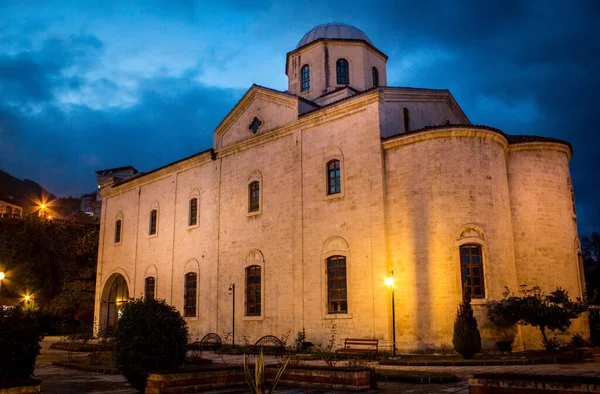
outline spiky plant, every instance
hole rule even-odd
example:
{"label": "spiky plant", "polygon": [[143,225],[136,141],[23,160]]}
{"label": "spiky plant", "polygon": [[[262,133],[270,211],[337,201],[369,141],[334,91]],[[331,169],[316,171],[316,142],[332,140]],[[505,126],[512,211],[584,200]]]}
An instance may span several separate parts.
{"label": "spiky plant", "polygon": [[[266,382],[264,364],[264,358],[262,349],[260,355],[255,362],[255,377],[253,378],[248,365],[248,356],[244,354],[244,370],[247,383],[253,394],[264,394]],[[272,394],[277,384],[285,370],[290,360],[289,356],[284,364],[279,368],[275,377],[270,386],[268,393]]]}
{"label": "spiky plant", "polygon": [[470,303],[471,299],[469,293],[465,292],[462,303],[459,306],[454,324],[453,343],[455,350],[466,359],[470,359],[476,354],[481,351],[481,339],[476,320],[473,314],[473,310]]}

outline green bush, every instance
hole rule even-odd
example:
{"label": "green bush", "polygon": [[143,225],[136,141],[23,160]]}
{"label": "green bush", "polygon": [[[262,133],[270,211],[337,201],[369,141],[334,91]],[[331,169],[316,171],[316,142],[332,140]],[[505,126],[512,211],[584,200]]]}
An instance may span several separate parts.
{"label": "green bush", "polygon": [[465,293],[463,300],[458,309],[454,325],[453,340],[453,344],[456,351],[466,359],[470,359],[476,354],[481,351],[481,339],[476,320],[473,314],[473,310],[470,304],[471,299],[468,293]]}
{"label": "green bush", "polygon": [[115,333],[116,343],[116,366],[122,374],[134,388],[143,393],[149,371],[180,367],[184,362],[186,353],[187,337],[187,324],[178,311],[163,300],[145,299],[130,300],[122,309],[122,315],[118,321]]}
{"label": "green bush", "polygon": [[35,313],[27,312],[19,308],[4,309],[0,306],[0,381],[5,380],[27,379],[33,375],[36,359],[40,352],[40,341],[44,338]]}

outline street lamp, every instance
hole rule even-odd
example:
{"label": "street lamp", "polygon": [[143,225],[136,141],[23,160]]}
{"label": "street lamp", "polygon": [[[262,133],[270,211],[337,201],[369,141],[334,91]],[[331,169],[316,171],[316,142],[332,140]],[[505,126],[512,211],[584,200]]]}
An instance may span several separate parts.
{"label": "street lamp", "polygon": [[2,286],[2,281],[5,277],[5,273],[4,272],[0,272],[0,294],[1,296]]}
{"label": "street lamp", "polygon": [[390,276],[385,279],[385,284],[391,288],[391,295],[392,317],[392,326],[393,346],[393,357],[397,356],[396,355],[396,341],[395,318],[395,313],[394,290],[394,284],[393,271],[394,270],[390,271]]}
{"label": "street lamp", "polygon": [[231,283],[228,290],[228,294],[232,295],[232,348],[235,348],[235,283]]}

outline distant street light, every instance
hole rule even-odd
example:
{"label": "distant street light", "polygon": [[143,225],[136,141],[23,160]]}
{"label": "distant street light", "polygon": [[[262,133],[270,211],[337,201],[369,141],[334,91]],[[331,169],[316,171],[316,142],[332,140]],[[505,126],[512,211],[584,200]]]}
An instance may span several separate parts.
{"label": "distant street light", "polygon": [[4,272],[0,272],[0,294],[1,296],[2,288],[2,281],[5,277],[5,273]]}
{"label": "distant street light", "polygon": [[391,288],[391,296],[392,316],[392,320],[393,352],[393,357],[397,356],[396,355],[396,341],[395,318],[395,311],[394,290],[394,286],[393,269],[390,273],[390,276],[385,279],[385,282],[387,286]]}
{"label": "distant street light", "polygon": [[233,283],[229,285],[228,294],[232,295],[232,347],[235,348],[235,283]]}

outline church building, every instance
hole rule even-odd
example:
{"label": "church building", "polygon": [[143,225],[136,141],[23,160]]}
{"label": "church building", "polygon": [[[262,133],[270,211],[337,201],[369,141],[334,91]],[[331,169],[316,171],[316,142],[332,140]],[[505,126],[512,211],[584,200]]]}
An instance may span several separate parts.
{"label": "church building", "polygon": [[[485,348],[491,348],[503,335],[486,319],[486,302],[501,299],[506,286],[516,293],[520,284],[537,285],[548,293],[560,285],[574,298],[583,296],[584,286],[569,163],[573,150],[568,142],[530,135],[509,135],[489,126],[473,125],[448,90],[387,86],[387,57],[359,28],[332,22],[312,28],[286,56],[287,92],[253,84],[213,132],[213,148],[146,173],[135,173],[128,177],[108,177],[99,184],[102,201],[95,309],[96,331],[115,326],[121,306],[131,297],[163,298],[181,312],[188,324],[191,341],[213,332],[230,339],[235,326],[236,343],[253,342],[265,335],[289,336],[288,346],[303,328],[308,341],[324,347],[334,330],[339,346],[344,338],[378,338],[381,348],[391,349],[395,336],[397,349],[425,349],[451,345],[454,318],[464,290],[470,293]],[[515,344],[519,348],[541,347],[539,331],[519,327]],[[580,317],[564,337],[566,342],[575,331],[589,336],[588,320]],[[386,278],[393,278],[394,306],[391,286],[386,285]]]}

